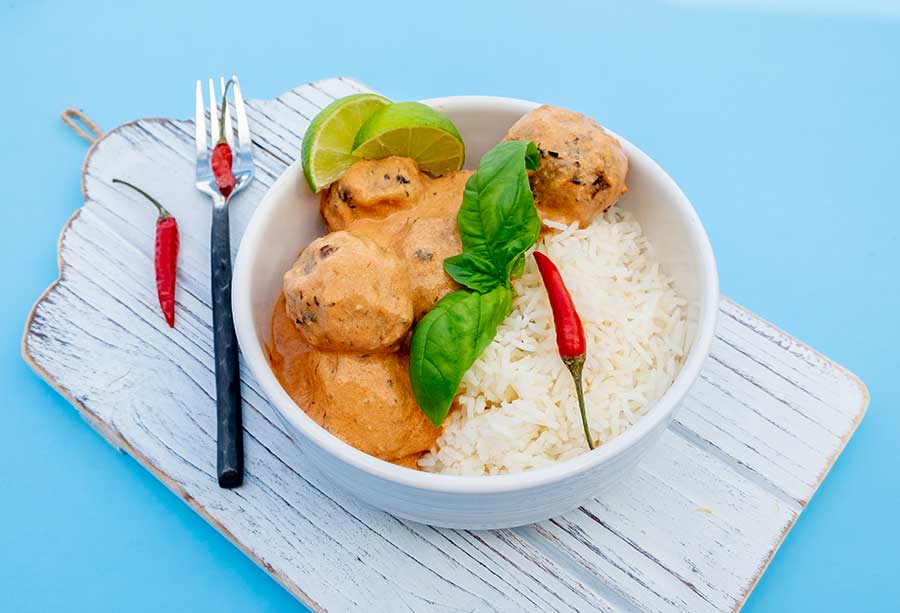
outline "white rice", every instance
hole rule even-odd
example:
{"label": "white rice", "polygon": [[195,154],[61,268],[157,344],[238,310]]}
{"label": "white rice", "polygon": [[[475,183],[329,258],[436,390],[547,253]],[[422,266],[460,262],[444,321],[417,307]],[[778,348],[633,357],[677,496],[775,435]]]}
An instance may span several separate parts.
{"label": "white rice", "polygon": [[[550,256],[560,269],[582,319],[587,340],[587,357],[583,377],[589,422],[594,439],[606,442],[618,435],[648,411],[674,380],[685,354],[685,301],[676,293],[669,278],[662,271],[650,245],[631,213],[613,207],[586,229],[545,222],[560,231],[541,241],[537,248]],[[434,449],[421,458],[418,465],[426,471],[465,475],[514,473],[546,465],[587,452],[572,377],[558,356],[552,315],[545,290],[533,259],[529,257],[523,275],[513,283],[516,295],[511,314],[500,327],[496,337],[464,377],[458,399],[459,409],[452,412]]]}

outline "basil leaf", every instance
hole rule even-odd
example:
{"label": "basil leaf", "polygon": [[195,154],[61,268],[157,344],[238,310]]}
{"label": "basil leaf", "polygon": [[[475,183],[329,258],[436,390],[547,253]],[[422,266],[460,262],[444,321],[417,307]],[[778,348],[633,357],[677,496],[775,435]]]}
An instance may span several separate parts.
{"label": "basil leaf", "polygon": [[497,328],[511,310],[512,292],[508,287],[501,285],[484,294],[459,290],[444,297],[419,323],[413,336],[410,349],[410,379],[416,400],[420,408],[435,426],[440,426],[446,418],[463,376],[494,338]]}
{"label": "basil leaf", "polygon": [[485,293],[500,285],[505,283],[505,279],[498,277],[492,263],[472,254],[464,252],[464,253],[446,258],[443,263],[444,269],[450,277],[462,285],[481,293]]}
{"label": "basil leaf", "polygon": [[457,221],[464,252],[444,260],[444,269],[454,280],[475,292],[459,290],[443,298],[417,325],[410,345],[410,381],[418,405],[435,426],[440,426],[446,418],[462,379],[467,371],[495,336],[497,328],[511,310],[512,296],[509,277],[520,274],[524,266],[524,253],[537,239],[540,229],[540,220],[536,211],[527,172],[538,168],[539,154],[534,142],[509,141],[501,143],[484,155],[477,170],[467,182]]}
{"label": "basil leaf", "polygon": [[539,151],[535,143],[528,141],[524,155],[525,155],[525,162],[526,170],[534,171],[538,169],[540,162],[540,158]]}
{"label": "basil leaf", "polygon": [[[494,276],[504,284],[508,284],[513,263],[537,240],[541,224],[530,187],[527,171],[536,169],[539,163],[539,155],[535,144],[530,141],[506,141],[497,145],[482,157],[477,170],[467,182],[457,220],[464,254],[478,258],[477,263],[487,262],[492,267]],[[462,261],[457,260],[452,268],[457,272]],[[465,263],[470,264],[477,260],[467,259]],[[477,273],[485,272],[478,267]],[[456,280],[467,285],[466,281]]]}
{"label": "basil leaf", "polygon": [[523,253],[518,256],[513,262],[511,266],[510,274],[510,278],[515,278],[521,276],[524,270],[525,264],[525,254]]}

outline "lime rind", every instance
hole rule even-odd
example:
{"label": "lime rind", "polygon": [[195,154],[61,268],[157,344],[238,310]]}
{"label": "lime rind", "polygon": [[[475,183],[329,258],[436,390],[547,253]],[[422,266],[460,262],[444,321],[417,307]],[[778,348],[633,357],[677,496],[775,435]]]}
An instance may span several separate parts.
{"label": "lime rind", "polygon": [[305,179],[311,190],[317,192],[326,187],[339,178],[358,158],[352,154],[354,140],[360,128],[373,113],[391,104],[389,100],[376,94],[367,93],[348,96],[337,100],[325,107],[312,121],[302,142],[301,149],[301,162]]}
{"label": "lime rind", "polygon": [[459,170],[464,163],[465,151],[463,142],[456,127],[447,117],[431,107],[417,102],[401,102],[386,106],[373,113],[360,128],[354,140],[353,155],[359,158],[379,159],[393,155],[408,157],[416,160],[422,170],[437,175]]}

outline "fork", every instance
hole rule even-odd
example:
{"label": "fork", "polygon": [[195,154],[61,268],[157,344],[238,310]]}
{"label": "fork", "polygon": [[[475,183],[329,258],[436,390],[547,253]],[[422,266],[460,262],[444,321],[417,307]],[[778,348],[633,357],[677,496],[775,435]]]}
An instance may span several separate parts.
{"label": "fork", "polygon": [[[195,186],[213,199],[211,232],[211,274],[217,415],[217,474],[220,488],[237,488],[243,481],[243,442],[238,350],[231,304],[232,267],[230,241],[228,203],[231,198],[249,184],[254,175],[250,133],[240,87],[236,76],[231,76],[237,127],[237,148],[235,148],[230,108],[225,103],[225,137],[233,153],[232,169],[237,183],[227,198],[219,191],[210,165],[211,153],[207,138],[202,84],[199,79],[196,83],[196,103],[195,126],[196,155]],[[214,80],[209,78],[209,137],[213,148],[218,139],[218,117],[217,98]],[[220,76],[220,97],[225,92],[226,80]]]}

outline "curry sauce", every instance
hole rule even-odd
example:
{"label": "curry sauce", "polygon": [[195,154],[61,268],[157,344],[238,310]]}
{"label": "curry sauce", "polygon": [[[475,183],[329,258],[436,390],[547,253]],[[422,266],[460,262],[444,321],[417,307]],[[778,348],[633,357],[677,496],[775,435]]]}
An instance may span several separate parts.
{"label": "curry sauce", "polygon": [[418,458],[433,445],[440,431],[430,423],[415,403],[409,383],[407,356],[398,352],[383,354],[351,354],[320,351],[308,345],[287,313],[282,294],[275,305],[272,317],[271,343],[268,349],[268,360],[281,385],[290,396],[313,420],[333,434],[360,450],[396,464],[415,469]]}
{"label": "curry sauce", "polygon": [[[296,404],[325,429],[365,453],[414,469],[419,456],[433,447],[441,429],[434,427],[415,402],[409,379],[406,342],[414,324],[445,295],[460,287],[443,271],[443,260],[462,250],[455,220],[470,171],[458,171],[436,179],[420,173],[412,159],[389,158],[383,160],[359,162],[322,194],[321,209],[331,232],[308,246],[284,279],[284,291],[274,306],[268,359],[277,378]],[[396,280],[398,265],[407,284]]]}

